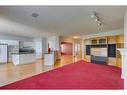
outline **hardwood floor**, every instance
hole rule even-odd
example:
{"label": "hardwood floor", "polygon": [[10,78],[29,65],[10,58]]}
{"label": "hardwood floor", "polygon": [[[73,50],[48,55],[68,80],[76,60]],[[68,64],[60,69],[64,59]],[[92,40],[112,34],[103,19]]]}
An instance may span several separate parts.
{"label": "hardwood floor", "polygon": [[44,61],[42,60],[41,59],[36,61],[36,63],[32,63],[28,64],[20,65],[15,66],[11,63],[4,64],[0,64],[0,86],[2,86],[16,81],[32,76],[46,71],[60,67],[62,67],[63,66],[79,60],[82,59],[78,57],[74,57],[67,55],[65,55],[61,57],[61,60],[57,61],[54,66],[46,66],[44,65]]}

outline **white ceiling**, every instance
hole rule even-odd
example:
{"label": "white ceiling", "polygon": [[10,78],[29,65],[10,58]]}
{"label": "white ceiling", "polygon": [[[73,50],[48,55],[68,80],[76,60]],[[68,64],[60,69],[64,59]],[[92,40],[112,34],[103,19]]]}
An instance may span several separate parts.
{"label": "white ceiling", "polygon": [[[102,31],[106,31],[116,29],[123,28],[124,12],[125,7],[119,6],[0,6],[0,16],[2,16],[9,19],[14,21],[17,22],[34,27],[48,32],[50,33],[53,32],[58,35],[65,36],[85,35],[87,34],[96,33]],[[101,19],[103,23],[101,27],[98,27],[97,25],[91,17],[92,11],[96,11]],[[33,18],[31,15],[33,14],[31,13],[36,13],[40,15],[36,18]]]}

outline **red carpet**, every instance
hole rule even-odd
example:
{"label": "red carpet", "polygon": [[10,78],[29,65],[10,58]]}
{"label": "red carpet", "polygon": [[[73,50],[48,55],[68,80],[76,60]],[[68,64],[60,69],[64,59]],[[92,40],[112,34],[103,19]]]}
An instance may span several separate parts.
{"label": "red carpet", "polygon": [[83,60],[76,62],[72,64],[68,65],[65,66],[60,68],[36,75],[29,78],[24,79],[10,84],[2,87],[0,87],[0,89],[123,89],[123,81],[120,77],[121,69],[116,67],[103,65],[95,64],[89,64],[88,62],[84,62]]}

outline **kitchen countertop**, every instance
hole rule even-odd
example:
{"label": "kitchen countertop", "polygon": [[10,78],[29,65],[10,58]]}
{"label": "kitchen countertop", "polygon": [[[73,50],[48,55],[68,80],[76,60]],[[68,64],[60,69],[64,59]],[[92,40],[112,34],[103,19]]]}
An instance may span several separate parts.
{"label": "kitchen countertop", "polygon": [[48,53],[43,53],[46,54],[51,54],[57,51],[52,51]]}
{"label": "kitchen countertop", "polygon": [[51,53],[43,53],[46,54],[53,54]]}

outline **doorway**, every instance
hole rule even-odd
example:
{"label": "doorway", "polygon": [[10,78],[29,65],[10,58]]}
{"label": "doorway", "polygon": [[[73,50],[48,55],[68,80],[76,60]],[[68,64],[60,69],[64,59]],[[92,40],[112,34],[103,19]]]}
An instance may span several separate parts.
{"label": "doorway", "polygon": [[72,55],[73,50],[73,46],[72,43],[65,42],[61,42],[61,55]]}

